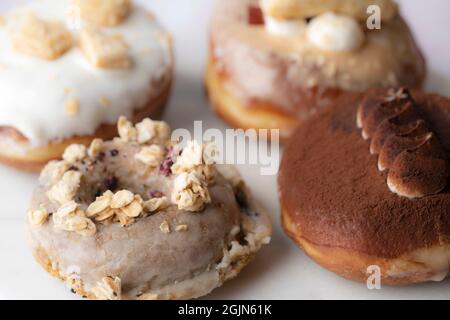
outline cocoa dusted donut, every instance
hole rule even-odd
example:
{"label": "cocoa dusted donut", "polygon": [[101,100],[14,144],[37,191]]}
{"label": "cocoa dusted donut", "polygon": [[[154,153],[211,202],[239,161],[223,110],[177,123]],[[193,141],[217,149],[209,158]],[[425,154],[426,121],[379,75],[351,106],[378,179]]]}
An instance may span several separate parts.
{"label": "cocoa dusted donut", "polygon": [[79,145],[71,145],[64,151],[63,160],[50,162],[43,170],[28,213],[28,236],[33,255],[46,271],[58,278],[66,281],[75,292],[92,299],[188,299],[203,296],[236,276],[264,244],[270,243],[271,225],[269,217],[253,198],[234,166],[214,165],[215,148],[209,144],[201,145],[193,140],[182,148],[170,141],[170,129],[166,123],[146,119],[134,126],[122,116],[118,123],[120,137],[110,141],[94,140],[89,148]]}
{"label": "cocoa dusted donut", "polygon": [[135,122],[149,116],[156,118],[161,115],[170,91],[173,65],[171,37],[159,24],[150,12],[129,0],[43,0],[33,2],[4,15],[4,23],[0,24],[0,94],[2,98],[2,107],[0,111],[0,162],[25,170],[39,170],[50,160],[60,158],[65,148],[72,143],[88,145],[95,138],[110,139],[117,134],[115,124],[122,113]]}
{"label": "cocoa dusted donut", "polygon": [[382,284],[405,284],[442,280],[449,275],[450,254],[450,195],[448,184],[450,169],[450,100],[442,96],[401,89],[373,89],[365,95],[353,94],[341,99],[335,107],[326,110],[308,120],[296,130],[285,151],[279,175],[279,188],[282,210],[282,222],[286,233],[316,262],[341,276],[358,281],[366,281],[368,267],[374,265],[380,267]]}
{"label": "cocoa dusted donut", "polygon": [[[251,128],[281,129],[281,139],[288,138],[298,123],[325,107],[334,105],[336,99],[349,92],[361,92],[374,87],[406,86],[421,87],[425,74],[425,62],[406,23],[400,15],[396,3],[391,0],[364,1],[332,0],[311,1],[307,0],[230,0],[221,2],[212,17],[209,35],[209,59],[206,75],[206,86],[213,109],[234,127]],[[381,12],[381,29],[369,30],[366,25],[368,5],[379,5]]]}

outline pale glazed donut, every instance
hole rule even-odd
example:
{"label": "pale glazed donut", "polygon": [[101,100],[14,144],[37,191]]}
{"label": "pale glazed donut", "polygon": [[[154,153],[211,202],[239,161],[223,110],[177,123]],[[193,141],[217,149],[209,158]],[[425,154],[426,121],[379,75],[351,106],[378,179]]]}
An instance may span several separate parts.
{"label": "pale glazed donut", "polygon": [[[282,138],[287,138],[299,123],[322,108],[332,105],[334,101],[347,92],[363,91],[369,88],[405,85],[412,87],[421,87],[425,74],[425,62],[406,24],[397,12],[397,7],[389,5],[390,1],[378,1],[389,13],[382,22],[381,30],[368,30],[360,18],[360,8],[352,10],[355,1],[310,1],[305,3],[301,0],[285,1],[274,4],[318,6],[312,19],[301,17],[279,16],[279,11],[260,10],[258,0],[231,0],[221,2],[211,18],[210,33],[209,59],[206,75],[206,85],[213,108],[222,117],[233,126],[245,128],[280,128]],[[285,10],[286,16],[295,11]],[[334,8],[338,3],[339,9]]]}
{"label": "pale glazed donut", "polygon": [[[171,37],[159,24],[150,12],[129,0],[112,1],[98,0],[89,2],[84,0],[41,0],[17,9],[4,16],[4,24],[0,26],[0,94],[2,98],[2,107],[0,111],[0,161],[21,169],[37,170],[50,160],[59,158],[66,146],[72,143],[88,144],[95,137],[110,139],[116,134],[115,122],[122,113],[134,121],[139,121],[148,116],[160,117],[170,92],[173,64]],[[110,53],[103,49],[107,46],[114,48]],[[34,33],[42,32],[44,36],[36,37]],[[92,9],[97,13],[92,16]],[[81,19],[77,21],[77,13]]]}
{"label": "pale glazed donut", "polygon": [[[376,266],[380,271],[381,285],[396,285],[442,280],[450,275],[450,193],[448,185],[450,169],[450,100],[441,96],[416,91],[400,90],[374,89],[365,94],[349,94],[336,105],[311,118],[298,128],[286,148],[280,168],[279,183],[283,226],[287,234],[313,259],[321,265],[343,277],[362,282],[366,282]],[[385,167],[380,171],[379,164],[382,154],[390,154],[383,160]]]}
{"label": "pale glazed donut", "polygon": [[75,292],[92,299],[188,299],[203,296],[237,275],[263,245],[270,241],[271,223],[263,208],[255,201],[234,167],[214,165],[210,146],[191,142],[182,150],[169,140],[170,132],[167,124],[146,119],[135,127],[123,118],[119,118],[119,138],[105,142],[95,139],[88,149],[79,145],[72,145],[67,148],[61,161],[52,161],[43,170],[28,213],[28,236],[34,258],[52,275],[66,281]]}

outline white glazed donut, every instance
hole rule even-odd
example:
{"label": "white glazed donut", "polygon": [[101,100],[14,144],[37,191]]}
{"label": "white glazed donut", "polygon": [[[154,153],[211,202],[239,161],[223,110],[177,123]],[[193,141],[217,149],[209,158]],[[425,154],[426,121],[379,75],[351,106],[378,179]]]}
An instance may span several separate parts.
{"label": "white glazed donut", "polygon": [[[5,23],[0,29],[0,94],[2,98],[2,107],[0,111],[0,160],[27,169],[36,169],[51,159],[58,158],[67,145],[73,142],[88,144],[94,137],[111,138],[114,134],[114,125],[121,114],[139,120],[146,116],[156,117],[160,114],[169,94],[173,67],[171,37],[159,24],[153,15],[138,5],[133,5],[131,1],[79,0],[72,2],[68,0],[41,0],[15,10],[4,17]],[[99,21],[92,21],[92,9]],[[36,36],[41,31],[42,37]]]}

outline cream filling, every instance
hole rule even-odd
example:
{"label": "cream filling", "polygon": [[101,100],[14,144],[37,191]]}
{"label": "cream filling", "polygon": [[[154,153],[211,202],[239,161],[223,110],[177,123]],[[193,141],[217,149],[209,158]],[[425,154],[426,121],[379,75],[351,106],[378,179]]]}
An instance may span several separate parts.
{"label": "cream filling", "polygon": [[[120,115],[131,116],[134,109],[144,107],[151,98],[158,96],[162,89],[163,79],[170,76],[172,65],[170,38],[161,26],[142,8],[136,5],[128,19],[115,28],[103,28],[104,33],[120,34],[127,44],[132,66],[127,69],[98,69],[89,64],[78,47],[74,46],[71,50],[56,60],[48,61],[19,53],[12,48],[11,36],[17,26],[18,16],[30,9],[40,18],[57,19],[70,23],[67,15],[70,4],[70,0],[40,0],[32,3],[5,16],[6,24],[0,27],[0,95],[2,99],[2,106],[0,110],[0,126],[11,126],[17,129],[29,139],[31,146],[45,146],[50,140],[67,138],[77,135],[91,135],[101,123],[114,124]],[[69,99],[76,99],[80,102],[77,114],[71,116],[66,113],[64,107]],[[79,31],[72,30],[76,38]]]}
{"label": "cream filling", "polygon": [[445,279],[449,272],[450,262],[450,246],[436,246],[429,248],[419,249],[408,255],[402,258],[397,259],[392,266],[387,272],[388,276],[401,278],[406,277],[419,273],[430,272],[431,274],[428,280],[433,281],[441,281]]}

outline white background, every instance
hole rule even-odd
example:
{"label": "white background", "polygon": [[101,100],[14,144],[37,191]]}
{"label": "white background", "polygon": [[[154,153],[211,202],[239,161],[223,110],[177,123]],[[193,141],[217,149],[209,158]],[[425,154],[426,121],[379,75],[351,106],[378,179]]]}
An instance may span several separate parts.
{"label": "white background", "polygon": [[[244,166],[241,171],[256,195],[272,215],[274,226],[273,240],[238,277],[212,293],[206,298],[221,299],[397,299],[403,298],[426,299],[434,298],[441,299],[450,298],[450,281],[403,287],[384,287],[380,290],[368,290],[365,285],[345,280],[321,268],[304,255],[282,232],[279,220],[279,209],[275,176],[260,176],[257,166]],[[163,23],[173,33],[176,46],[177,68],[175,87],[165,119],[175,128],[181,127],[192,128],[194,120],[203,120],[204,127],[226,128],[225,124],[210,112],[204,93],[202,78],[206,55],[208,17],[214,0],[141,0],[157,13]],[[36,182],[36,175],[19,172],[0,166],[0,298],[9,299],[71,299],[75,298],[64,285],[46,274],[33,260],[24,239],[24,217],[31,194]],[[450,7],[449,0],[402,0],[402,11],[409,22],[428,61],[429,72],[426,89],[450,96]],[[26,1],[10,1],[0,0],[0,10],[17,3]]]}

